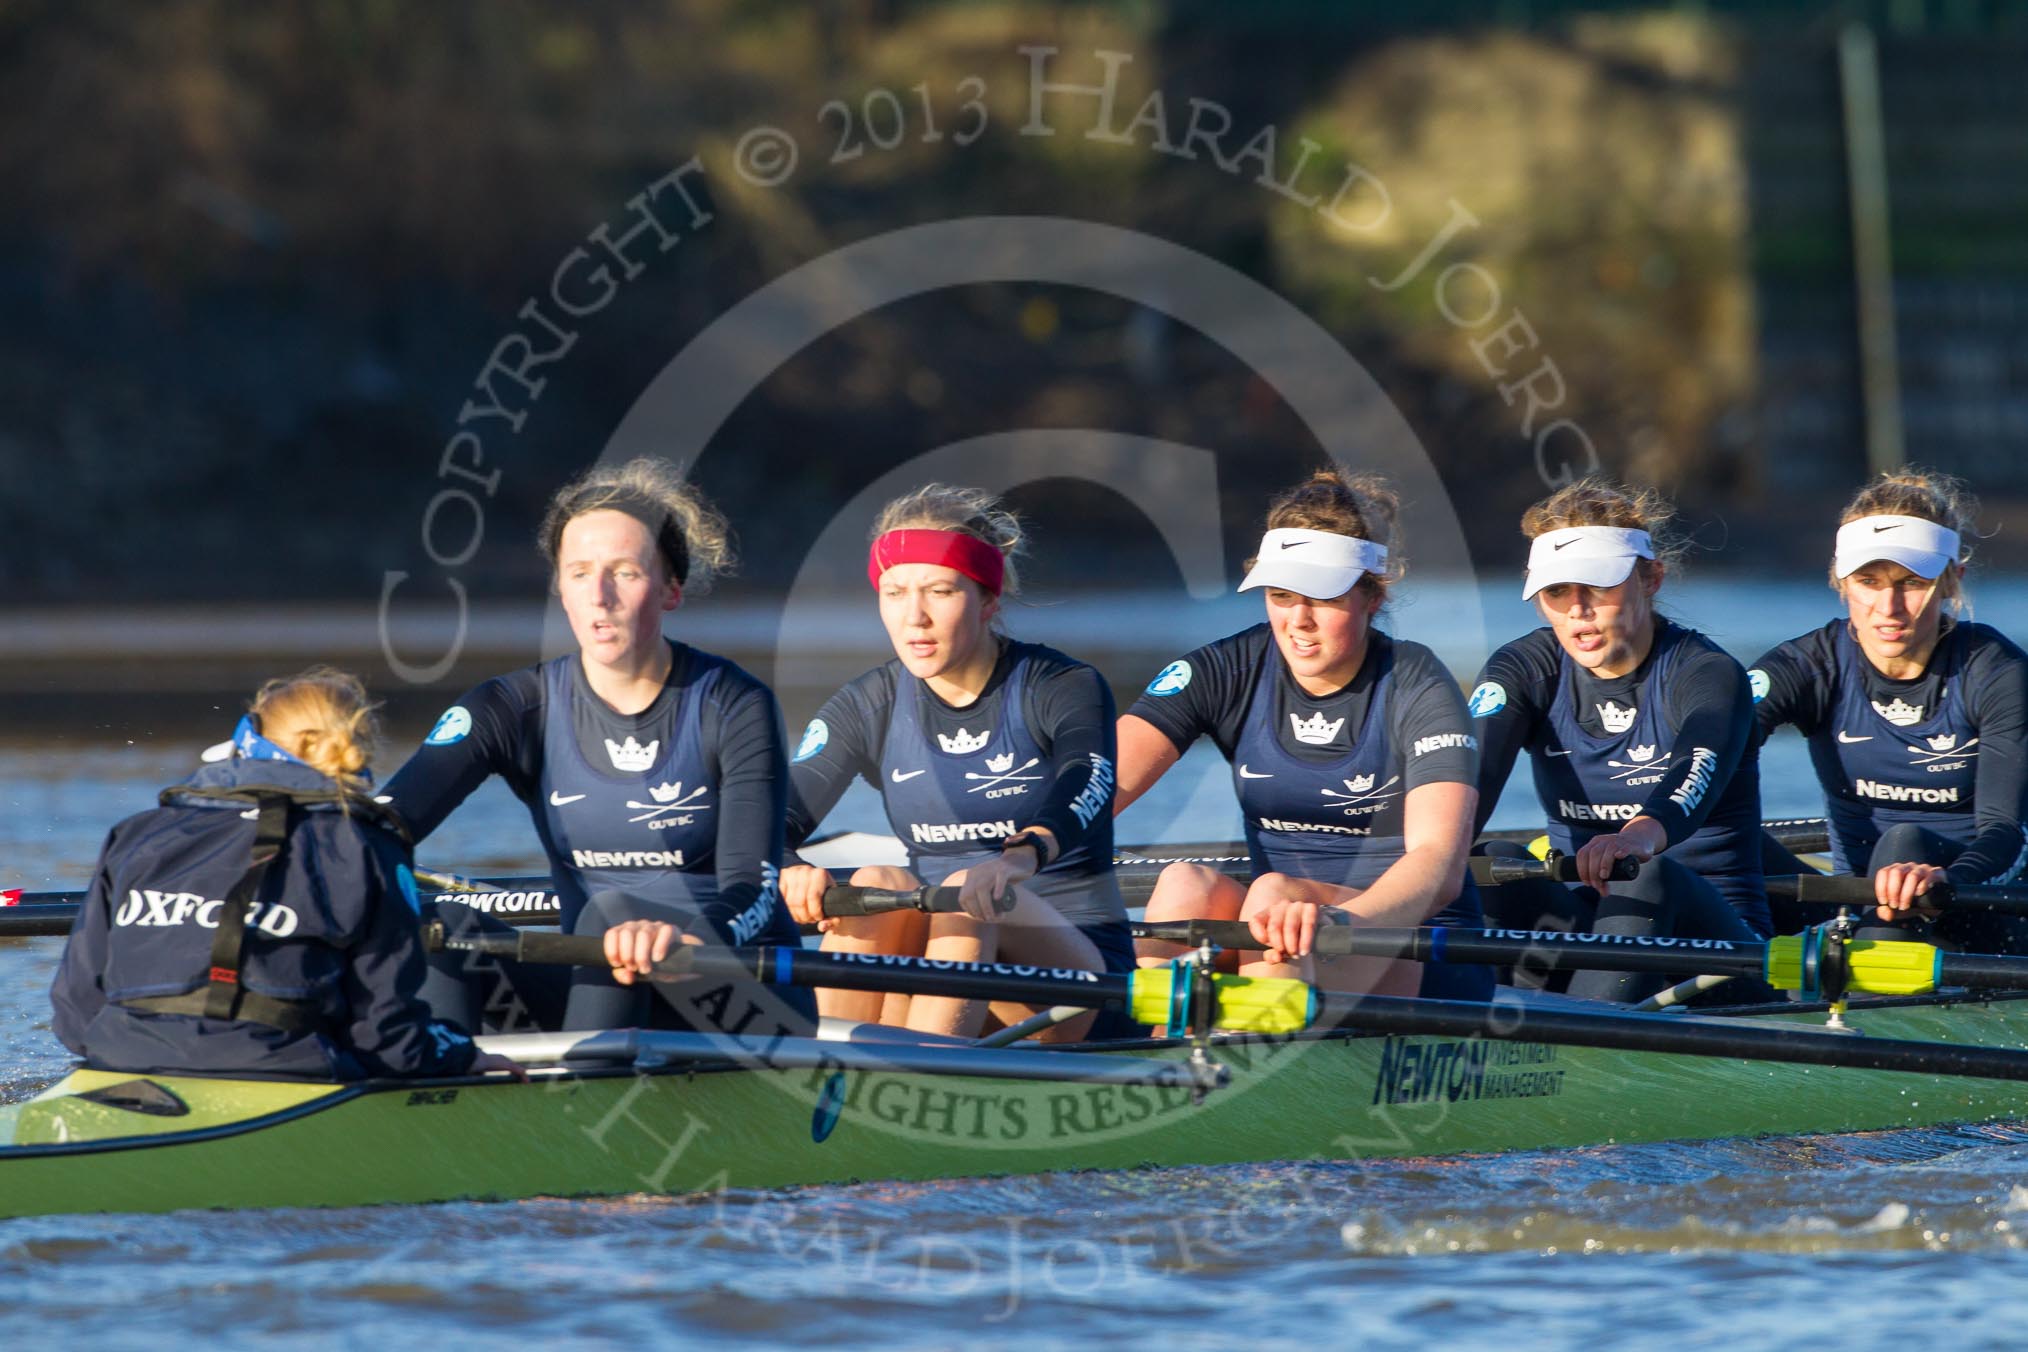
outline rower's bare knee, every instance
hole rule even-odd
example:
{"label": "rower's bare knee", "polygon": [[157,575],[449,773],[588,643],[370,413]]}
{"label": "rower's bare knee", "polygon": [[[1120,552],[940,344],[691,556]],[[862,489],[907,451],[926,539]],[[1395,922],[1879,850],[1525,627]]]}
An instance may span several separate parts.
{"label": "rower's bare knee", "polygon": [[995,960],[998,949],[998,926],[982,922],[962,913],[938,913],[929,917],[928,937],[923,949],[924,957],[941,961],[988,962]]}
{"label": "rower's bare knee", "polygon": [[1146,917],[1149,922],[1212,918],[1232,918],[1230,905],[1221,908],[1218,904],[1222,893],[1237,890],[1236,884],[1224,874],[1206,865],[1189,862],[1176,862],[1163,869],[1152,890],[1146,907]]}
{"label": "rower's bare knee", "polygon": [[[1240,882],[1207,865],[1179,861],[1164,868],[1151,892],[1145,913],[1147,923],[1237,919],[1245,892]],[[1152,939],[1136,940],[1137,966],[1163,966],[1190,950],[1188,945]],[[1233,960],[1229,953],[1220,956],[1221,970],[1231,970]]]}
{"label": "rower's bare knee", "polygon": [[906,891],[920,886],[920,881],[906,868],[889,865],[869,865],[856,869],[849,878],[849,885],[887,890]]}

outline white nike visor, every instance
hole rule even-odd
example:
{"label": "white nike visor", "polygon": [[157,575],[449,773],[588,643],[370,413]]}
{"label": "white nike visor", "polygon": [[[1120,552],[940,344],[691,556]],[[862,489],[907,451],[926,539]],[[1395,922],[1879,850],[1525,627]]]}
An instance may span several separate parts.
{"label": "white nike visor", "polygon": [[1285,528],[1268,530],[1261,539],[1257,560],[1238,588],[1241,592],[1258,588],[1279,588],[1316,600],[1332,599],[1346,594],[1366,572],[1384,577],[1388,558],[1386,546],[1370,540],[1310,529]]}
{"label": "white nike visor", "polygon": [[1871,562],[1884,561],[1897,563],[1922,578],[1933,580],[1959,558],[1960,540],[1958,533],[1930,520],[1902,515],[1880,515],[1861,518],[1840,527],[1837,534],[1833,566],[1834,575],[1841,580]]}
{"label": "white nike visor", "polygon": [[1630,576],[1638,559],[1656,558],[1650,533],[1639,529],[1585,525],[1549,531],[1533,539],[1521,599],[1528,600],[1545,587],[1573,582],[1598,589],[1617,585]]}

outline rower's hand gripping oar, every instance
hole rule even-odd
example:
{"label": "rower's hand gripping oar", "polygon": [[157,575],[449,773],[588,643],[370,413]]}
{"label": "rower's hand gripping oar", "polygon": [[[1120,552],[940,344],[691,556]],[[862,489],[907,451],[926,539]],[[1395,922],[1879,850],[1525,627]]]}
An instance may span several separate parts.
{"label": "rower's hand gripping oar", "polygon": [[[1580,881],[1575,856],[1557,855],[1545,860],[1494,855],[1472,855],[1467,858],[1467,866],[1475,882],[1482,886],[1494,886],[1540,879],[1571,883]],[[1638,875],[1642,862],[1630,857],[1624,857],[1614,861],[1609,877],[1614,881],[1630,881]]]}
{"label": "rower's hand gripping oar", "polygon": [[[825,890],[823,904],[826,918],[861,917],[906,910],[928,913],[958,913],[963,910],[959,903],[960,889],[946,886],[922,886],[914,889],[895,890],[834,884]],[[996,909],[1003,914],[1012,907],[1014,899],[1010,891],[996,902]]]}
{"label": "rower's hand gripping oar", "polygon": [[[1778,875],[1765,878],[1767,894],[1804,902],[1872,908],[1876,903],[1873,879],[1865,877],[1806,874]],[[1918,896],[1918,905],[1937,910],[1982,910],[2001,914],[2028,915],[2028,886],[1958,884],[1939,881]]]}

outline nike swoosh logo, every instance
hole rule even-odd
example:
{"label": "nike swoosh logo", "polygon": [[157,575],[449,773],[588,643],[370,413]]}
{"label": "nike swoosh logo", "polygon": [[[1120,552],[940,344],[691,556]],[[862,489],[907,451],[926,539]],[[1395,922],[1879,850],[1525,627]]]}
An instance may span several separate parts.
{"label": "nike swoosh logo", "polygon": [[1272,773],[1262,773],[1252,772],[1242,763],[1239,767],[1239,773],[1242,778],[1247,779],[1253,779],[1274,777]]}
{"label": "nike swoosh logo", "polygon": [[583,793],[565,796],[553,790],[549,797],[550,805],[560,807],[580,800],[588,796]]}
{"label": "nike swoosh logo", "polygon": [[1284,541],[1280,542],[1280,548],[1285,551],[1291,548],[1307,545],[1311,541],[1305,540],[1295,540],[1293,541]]}
{"label": "nike swoosh logo", "polygon": [[1840,743],[1851,744],[1873,740],[1872,735],[1862,736],[1853,736],[1840,729],[1837,734],[1837,739]]}
{"label": "nike swoosh logo", "polygon": [[895,783],[901,783],[923,774],[927,771],[920,769],[907,772],[891,770],[891,780]]}
{"label": "nike swoosh logo", "polygon": [[1550,757],[1566,757],[1573,754],[1571,750],[1557,749],[1546,749],[1545,754]]}
{"label": "nike swoosh logo", "polygon": [[1552,546],[1552,551],[1559,551],[1570,544],[1575,543],[1575,540],[1566,540]]}
{"label": "nike swoosh logo", "polygon": [[1898,529],[1898,523],[1881,526],[1875,526],[1872,531],[1876,534],[1891,530]]}

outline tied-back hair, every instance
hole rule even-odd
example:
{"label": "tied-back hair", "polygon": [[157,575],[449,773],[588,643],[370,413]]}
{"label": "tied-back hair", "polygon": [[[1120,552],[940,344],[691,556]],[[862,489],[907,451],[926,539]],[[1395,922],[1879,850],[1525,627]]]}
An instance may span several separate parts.
{"label": "tied-back hair", "polygon": [[1016,557],[1025,552],[1026,535],[1019,517],[996,495],[978,488],[928,483],[886,504],[877,517],[868,542],[894,530],[913,529],[944,530],[968,535],[996,549],[1004,559],[1002,599],[1019,594]]}
{"label": "tied-back hair", "polygon": [[[1373,541],[1386,547],[1388,552],[1385,576],[1363,573],[1355,587],[1386,602],[1390,588],[1405,576],[1406,564],[1400,521],[1400,497],[1386,478],[1375,474],[1347,475],[1335,468],[1315,471],[1308,479],[1276,496],[1269,505],[1263,529],[1308,529]],[[1246,559],[1242,571],[1251,571],[1258,560],[1257,556]]]}
{"label": "tied-back hair", "polygon": [[1656,558],[1635,561],[1645,577],[1647,571],[1658,567],[1667,574],[1681,569],[1687,549],[1686,543],[1664,532],[1675,513],[1673,505],[1657,489],[1628,487],[1599,476],[1587,476],[1570,483],[1527,509],[1521,520],[1521,533],[1530,541],[1551,531],[1580,526],[1599,526],[1646,531],[1650,536]]}
{"label": "tied-back hair", "polygon": [[[1978,499],[1964,480],[1945,473],[1918,466],[1880,473],[1854,495],[1839,518],[1840,526],[1871,516],[1898,515],[1928,520],[1955,532],[1959,538],[1958,564],[1969,562],[1979,507]],[[1951,569],[1939,581],[1940,596],[1960,615],[1969,615],[1970,607],[1961,576]],[[1843,592],[1843,581],[1836,576],[1834,563],[1830,579],[1833,590]]]}
{"label": "tied-back hair", "polygon": [[293,676],[268,680],[256,694],[249,709],[263,736],[339,784],[348,796],[365,797],[370,790],[365,774],[376,752],[380,735],[378,709],[358,676],[320,664]]}
{"label": "tied-back hair", "polygon": [[599,510],[619,510],[640,520],[653,538],[668,575],[687,591],[704,593],[714,578],[729,575],[735,566],[734,549],[727,520],[670,462],[642,456],[620,465],[600,465],[563,487],[552,497],[537,533],[539,547],[553,574],[558,567],[560,543],[566,526],[577,517]]}

